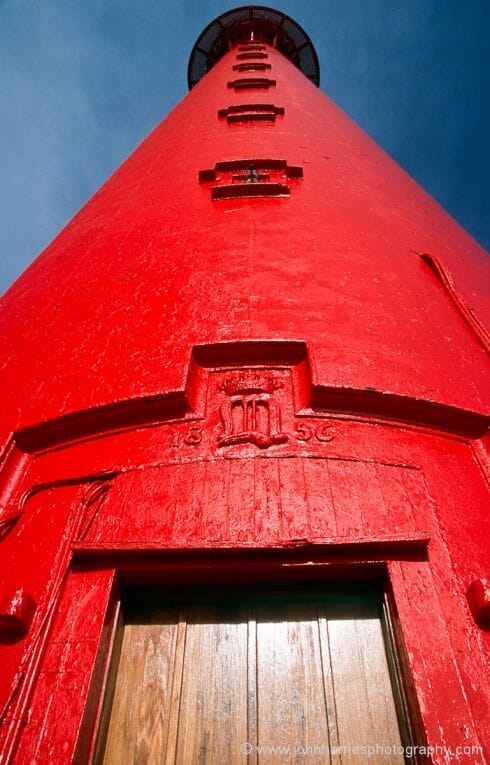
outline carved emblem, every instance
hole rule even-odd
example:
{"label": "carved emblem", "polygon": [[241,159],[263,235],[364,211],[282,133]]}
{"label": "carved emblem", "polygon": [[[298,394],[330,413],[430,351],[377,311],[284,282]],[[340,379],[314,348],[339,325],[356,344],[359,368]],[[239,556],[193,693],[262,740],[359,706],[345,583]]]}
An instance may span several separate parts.
{"label": "carved emblem", "polygon": [[250,443],[264,449],[276,444],[281,444],[288,441],[288,435],[281,431],[281,413],[279,404],[274,397],[275,391],[282,387],[282,384],[273,374],[250,370],[228,376],[223,383],[217,387],[228,396],[220,408],[221,421],[223,428],[223,433],[218,440],[218,446],[227,446]]}

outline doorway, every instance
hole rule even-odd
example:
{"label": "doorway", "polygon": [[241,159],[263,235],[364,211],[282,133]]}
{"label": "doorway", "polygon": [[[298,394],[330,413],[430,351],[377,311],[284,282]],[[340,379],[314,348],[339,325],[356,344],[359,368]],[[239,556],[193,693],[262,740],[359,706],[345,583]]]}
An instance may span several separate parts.
{"label": "doorway", "polygon": [[364,761],[406,763],[402,743],[406,743],[403,712],[390,649],[387,645],[381,588],[317,586],[300,589],[242,590],[235,588],[179,590],[129,590],[124,596],[118,646],[114,651],[95,759],[97,765],[277,765],[289,763],[360,765]]}

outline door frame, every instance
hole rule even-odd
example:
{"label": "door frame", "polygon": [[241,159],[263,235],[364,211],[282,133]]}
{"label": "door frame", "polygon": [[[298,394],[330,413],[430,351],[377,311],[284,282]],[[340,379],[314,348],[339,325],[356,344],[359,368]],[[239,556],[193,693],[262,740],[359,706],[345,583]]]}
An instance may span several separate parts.
{"label": "door frame", "polygon": [[[91,679],[73,761],[82,765],[93,760],[104,713],[108,714],[105,699],[110,685],[112,660],[122,636],[121,623],[122,602],[128,589],[171,586],[189,592],[193,587],[233,585],[243,591],[260,584],[277,589],[288,587],[341,585],[368,582],[379,587],[382,603],[383,617],[381,621],[403,746],[427,747],[425,733],[395,600],[390,562],[403,560],[403,569],[413,561],[426,560],[425,544],[417,545],[395,545],[396,550],[374,550],[372,543],[365,546],[357,545],[356,556],[344,550],[314,550],[300,545],[289,550],[247,548],[228,550],[224,549],[128,551],[78,551],[73,567],[79,574],[103,568],[110,574],[111,584],[104,620],[104,628]],[[420,765],[431,761],[425,754],[415,751],[414,756],[406,761]]]}

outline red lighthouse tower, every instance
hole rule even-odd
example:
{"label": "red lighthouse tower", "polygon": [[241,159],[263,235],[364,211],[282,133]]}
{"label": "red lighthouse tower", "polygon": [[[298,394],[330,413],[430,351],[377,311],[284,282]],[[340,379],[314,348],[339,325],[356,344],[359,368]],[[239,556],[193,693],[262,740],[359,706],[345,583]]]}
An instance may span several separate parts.
{"label": "red lighthouse tower", "polygon": [[490,584],[488,501],[488,262],[486,253],[318,89],[317,54],[303,30],[285,14],[253,5],[228,12],[211,23],[195,45],[189,64],[190,93],[126,161],[7,293],[3,302],[0,549],[1,763],[231,763],[488,762]]}

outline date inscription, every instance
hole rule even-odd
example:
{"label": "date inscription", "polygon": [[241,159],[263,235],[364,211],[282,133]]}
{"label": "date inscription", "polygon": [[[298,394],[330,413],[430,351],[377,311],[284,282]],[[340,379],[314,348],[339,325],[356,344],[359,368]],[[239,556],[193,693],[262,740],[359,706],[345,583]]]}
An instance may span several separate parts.
{"label": "date inscription", "polygon": [[334,426],[328,423],[323,423],[316,426],[305,423],[301,423],[296,426],[296,437],[299,442],[307,442],[312,439],[322,443],[329,443],[335,438]]}
{"label": "date inscription", "polygon": [[183,446],[198,446],[204,441],[204,431],[202,427],[194,425],[191,425],[184,429],[172,429],[169,434],[169,448],[177,449]]}

